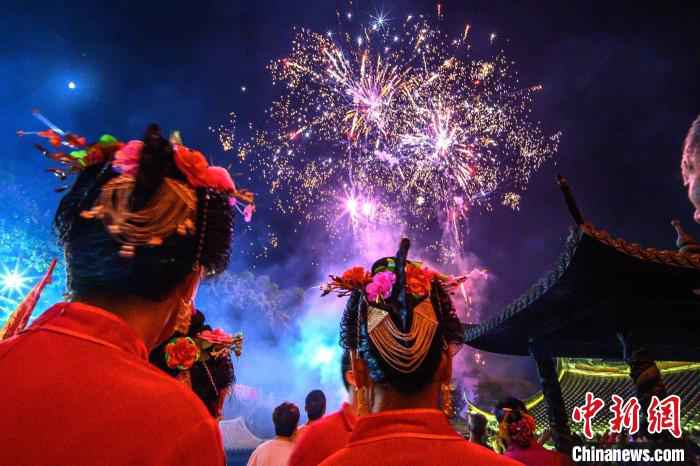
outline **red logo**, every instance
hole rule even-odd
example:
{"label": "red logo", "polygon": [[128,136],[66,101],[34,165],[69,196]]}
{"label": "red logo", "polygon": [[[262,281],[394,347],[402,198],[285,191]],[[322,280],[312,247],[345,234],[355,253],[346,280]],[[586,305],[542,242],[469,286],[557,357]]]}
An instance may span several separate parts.
{"label": "red logo", "polygon": [[647,412],[649,422],[648,429],[649,433],[653,434],[668,431],[676,438],[681,438],[680,413],[680,408],[681,400],[679,396],[675,395],[669,395],[661,401],[657,396],[653,396],[649,405]]}
{"label": "red logo", "polygon": [[622,428],[626,428],[631,435],[636,434],[639,430],[639,414],[641,405],[636,397],[632,397],[626,403],[621,396],[613,394],[612,397],[613,403],[609,409],[613,413],[613,417],[609,422],[610,431],[614,433],[621,433]]}
{"label": "red logo", "polygon": [[578,423],[583,422],[583,433],[586,438],[593,439],[592,420],[605,405],[605,402],[601,399],[594,396],[592,392],[587,392],[585,396],[585,404],[579,407],[575,407],[572,413],[572,419]]}
{"label": "red logo", "polygon": [[[680,397],[676,395],[670,395],[661,400],[657,396],[653,396],[647,410],[648,428],[648,434],[659,434],[665,431],[669,432],[676,438],[680,438],[682,434],[680,425],[681,415],[680,409],[681,403]],[[609,409],[614,414],[609,423],[609,428],[612,433],[620,433],[623,428],[628,430],[630,435],[636,434],[639,430],[639,418],[641,407],[639,400],[634,396],[625,402],[623,398],[617,395],[612,395],[612,404]],[[575,407],[572,413],[573,422],[579,423],[583,422],[583,435],[589,440],[593,438],[592,421],[605,405],[603,400],[594,396],[592,392],[586,392],[585,403],[581,406]]]}

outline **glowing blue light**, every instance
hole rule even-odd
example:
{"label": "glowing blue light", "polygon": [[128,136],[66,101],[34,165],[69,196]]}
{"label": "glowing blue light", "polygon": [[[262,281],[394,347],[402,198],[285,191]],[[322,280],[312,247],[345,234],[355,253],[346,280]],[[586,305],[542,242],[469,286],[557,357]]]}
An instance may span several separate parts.
{"label": "glowing blue light", "polygon": [[5,267],[4,270],[0,276],[0,293],[7,295],[20,294],[28,287],[29,278],[24,275],[16,265],[14,269],[9,269]]}
{"label": "glowing blue light", "polygon": [[299,325],[300,331],[299,340],[293,345],[294,364],[304,370],[314,372],[319,376],[322,383],[329,386],[343,386],[339,375],[342,351],[337,342],[338,336],[338,314],[326,315],[322,314],[317,316],[305,315]]}
{"label": "glowing blue light", "polygon": [[333,362],[336,355],[334,349],[328,347],[322,346],[317,348],[314,357],[314,363],[319,364],[327,364]]}
{"label": "glowing blue light", "polygon": [[77,87],[75,82],[73,81],[69,81],[67,85],[67,86],[70,90],[74,90]]}

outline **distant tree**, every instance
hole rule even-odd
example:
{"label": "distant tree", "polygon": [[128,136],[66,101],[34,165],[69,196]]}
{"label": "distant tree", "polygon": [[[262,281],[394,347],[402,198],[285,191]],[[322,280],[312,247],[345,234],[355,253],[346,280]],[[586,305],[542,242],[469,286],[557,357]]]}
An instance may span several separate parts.
{"label": "distant tree", "polygon": [[482,378],[477,382],[476,390],[475,403],[479,406],[485,408],[493,407],[499,400],[511,395],[510,391],[505,387],[502,381],[490,378],[484,374],[482,374]]}
{"label": "distant tree", "polygon": [[303,290],[299,288],[282,288],[266,275],[256,275],[249,271],[238,273],[226,271],[217,277],[207,285],[208,293],[218,307],[216,313],[239,324],[255,325],[256,329],[266,328],[268,338],[277,339],[285,332],[291,329],[293,320],[301,309],[301,305],[303,301]]}
{"label": "distant tree", "polygon": [[498,401],[511,396],[522,399],[526,399],[537,393],[541,389],[528,381],[520,378],[502,377],[498,378],[489,376],[482,370],[475,391],[475,404],[483,408],[488,409],[494,406]]}

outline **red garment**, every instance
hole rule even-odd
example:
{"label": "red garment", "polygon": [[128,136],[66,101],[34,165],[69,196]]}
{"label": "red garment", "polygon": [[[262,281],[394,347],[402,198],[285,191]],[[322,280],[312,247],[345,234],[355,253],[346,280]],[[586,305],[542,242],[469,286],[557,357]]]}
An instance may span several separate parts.
{"label": "red garment", "polygon": [[529,448],[523,448],[517,445],[510,445],[504,455],[514,459],[522,463],[526,466],[574,466],[573,461],[567,456],[561,453],[545,449],[538,442],[533,442]]}
{"label": "red garment", "polygon": [[441,411],[427,409],[396,410],[360,417],[357,421],[348,445],[322,462],[321,466],[481,466],[490,465],[513,466],[521,464],[494,452],[465,440],[455,432]]}
{"label": "red garment", "polygon": [[217,425],[200,400],[186,386],[149,364],[147,351],[143,342],[121,318],[104,310],[78,303],[55,305],[24,332],[0,343],[0,374],[2,378],[0,424],[0,464],[18,466],[96,466],[123,466],[180,465],[222,466],[225,462]]}
{"label": "red garment", "polygon": [[328,457],[345,446],[348,442],[356,420],[352,407],[345,402],[339,411],[322,418],[309,425],[302,430],[303,434],[299,435],[293,452],[287,466],[315,466]]}

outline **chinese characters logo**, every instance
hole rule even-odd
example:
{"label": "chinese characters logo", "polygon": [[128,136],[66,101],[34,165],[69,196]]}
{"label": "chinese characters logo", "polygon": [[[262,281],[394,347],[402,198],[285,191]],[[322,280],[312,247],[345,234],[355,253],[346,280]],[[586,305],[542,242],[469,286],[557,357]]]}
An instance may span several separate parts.
{"label": "chinese characters logo", "polygon": [[[667,431],[676,438],[681,438],[680,413],[681,399],[676,395],[670,395],[662,399],[653,395],[646,412],[648,423],[647,429],[649,434],[659,434]],[[640,431],[640,420],[641,404],[635,396],[626,401],[618,395],[612,395],[612,403],[609,409],[613,415],[609,422],[609,430],[614,433],[619,433],[626,428],[631,436]],[[583,405],[575,407],[572,413],[572,418],[575,423],[583,423],[583,435],[589,440],[593,438],[593,419],[605,406],[605,402],[600,398],[595,397],[593,393],[587,391]]]}

